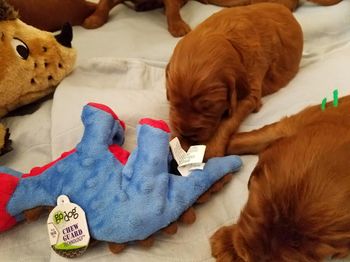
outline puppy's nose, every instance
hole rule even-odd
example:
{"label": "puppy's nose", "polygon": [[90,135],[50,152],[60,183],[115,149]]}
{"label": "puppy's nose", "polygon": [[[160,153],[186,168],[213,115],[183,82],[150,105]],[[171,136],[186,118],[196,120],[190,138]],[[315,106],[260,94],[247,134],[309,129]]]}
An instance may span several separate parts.
{"label": "puppy's nose", "polygon": [[196,134],[189,134],[185,133],[187,134],[182,134],[182,137],[188,140],[192,140],[190,141],[195,140],[196,136]]}
{"label": "puppy's nose", "polygon": [[203,130],[202,128],[194,128],[196,129],[186,130],[182,131],[181,134],[185,139],[187,139],[191,141],[197,141],[201,134]]}

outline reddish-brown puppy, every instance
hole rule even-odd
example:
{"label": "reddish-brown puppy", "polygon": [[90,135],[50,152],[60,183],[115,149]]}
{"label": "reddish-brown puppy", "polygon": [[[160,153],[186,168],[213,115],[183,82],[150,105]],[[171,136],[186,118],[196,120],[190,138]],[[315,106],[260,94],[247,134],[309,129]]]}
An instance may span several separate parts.
{"label": "reddish-brown puppy", "polygon": [[28,24],[43,30],[50,31],[60,30],[65,23],[69,23],[72,25],[82,25],[87,28],[96,28],[102,26],[108,19],[109,11],[116,5],[124,1],[125,0],[100,0],[97,4],[84,0],[7,0],[7,2],[13,6],[18,12],[21,20]]}
{"label": "reddish-brown puppy", "polygon": [[251,132],[236,135],[229,146],[228,152],[234,154],[259,153],[259,161],[251,176],[249,184],[249,198],[236,224],[231,226],[221,228],[211,237],[212,253],[219,261],[245,261],[249,262],[262,261],[296,261],[301,262],[322,261],[328,257],[339,258],[347,256],[350,250],[350,110],[350,95],[339,100],[339,107],[332,107],[329,103],[326,110],[322,113],[320,106],[311,107],[293,116]]}
{"label": "reddish-brown puppy", "polygon": [[211,16],[178,42],[166,70],[166,81],[167,95],[170,105],[170,121],[174,135],[178,136],[183,146],[200,143],[207,144],[206,157],[223,155],[231,136],[236,130],[243,119],[252,112],[260,109],[262,96],[275,92],[288,83],[297,73],[302,54],[303,42],[302,30],[290,10],[280,4],[262,3],[243,7],[238,7],[225,9]]}

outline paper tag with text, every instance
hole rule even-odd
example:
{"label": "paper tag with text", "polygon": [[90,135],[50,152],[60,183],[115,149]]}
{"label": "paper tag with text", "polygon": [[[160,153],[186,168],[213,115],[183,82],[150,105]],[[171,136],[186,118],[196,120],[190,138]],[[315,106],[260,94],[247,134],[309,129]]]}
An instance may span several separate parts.
{"label": "paper tag with text", "polygon": [[81,207],[76,204],[70,202],[69,198],[63,194],[57,198],[57,205],[50,213],[47,222],[49,237],[51,246],[56,253],[64,257],[72,258],[80,256],[86,251],[90,238],[85,213]]}
{"label": "paper tag with text", "polygon": [[202,163],[203,161],[205,151],[206,147],[205,145],[199,145],[191,146],[187,152],[186,151],[182,149],[179,139],[176,136],[174,139],[170,141],[170,147],[174,157],[178,165],[178,170],[181,174],[183,176],[187,176],[194,170],[203,170],[205,163]]}
{"label": "paper tag with text", "polygon": [[182,176],[188,176],[192,171],[197,170],[203,170],[205,165],[205,163],[202,163],[198,164],[194,164],[183,166],[178,166],[178,170]]}
{"label": "paper tag with text", "polygon": [[172,152],[173,156],[177,163],[179,165],[186,156],[187,153],[186,152],[181,146],[179,139],[176,137],[170,141],[169,145]]}
{"label": "paper tag with text", "polygon": [[179,164],[179,166],[184,166],[188,165],[199,164],[203,162],[204,155],[206,147],[205,145],[194,145],[196,146],[191,146],[187,152],[186,155]]}

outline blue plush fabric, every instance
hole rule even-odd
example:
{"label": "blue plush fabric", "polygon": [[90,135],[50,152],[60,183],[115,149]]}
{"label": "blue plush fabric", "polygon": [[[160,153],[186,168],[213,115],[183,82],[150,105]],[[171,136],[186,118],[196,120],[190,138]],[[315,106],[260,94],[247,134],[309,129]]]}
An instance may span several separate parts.
{"label": "blue plush fabric", "polygon": [[[83,110],[82,118],[85,128],[84,134],[75,151],[64,157],[36,176],[22,177],[19,181],[6,207],[8,213],[13,217],[20,218],[20,214],[25,210],[40,206],[55,206],[57,197],[62,194],[67,195],[71,201],[81,206],[85,211],[91,236],[95,239],[118,243],[144,239],[177,219],[186,210],[214,183],[228,173],[237,171],[242,164],[240,158],[236,156],[209,159],[203,171],[195,171],[186,177],[175,176],[168,172],[169,140],[169,133],[162,129],[149,124],[139,124],[137,131],[137,146],[124,166],[108,148],[113,144],[121,145],[124,139],[124,130],[119,120],[110,113],[91,105],[86,105]],[[0,172],[10,174],[19,174],[6,168],[1,168]],[[165,126],[165,122],[150,120],[161,126]]]}

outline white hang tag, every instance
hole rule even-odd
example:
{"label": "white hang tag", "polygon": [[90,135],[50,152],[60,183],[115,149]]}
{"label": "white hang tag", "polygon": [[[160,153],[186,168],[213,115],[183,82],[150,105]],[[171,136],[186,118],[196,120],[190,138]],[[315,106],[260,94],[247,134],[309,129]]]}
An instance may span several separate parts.
{"label": "white hang tag", "polygon": [[64,195],[62,195],[57,198],[57,205],[50,213],[47,222],[49,237],[51,246],[56,253],[64,257],[72,258],[80,256],[84,253],[88,246],[90,237],[87,223],[85,213],[81,207],[74,203],[71,203],[68,197]]}
{"label": "white hang tag", "polygon": [[175,138],[171,140],[169,144],[174,158],[178,165],[179,165],[186,156],[187,153],[186,152],[181,146],[179,139],[176,136]]}
{"label": "white hang tag", "polygon": [[204,155],[206,147],[205,145],[194,145],[196,146],[191,146],[187,152],[186,155],[179,164],[179,166],[193,165],[200,164],[203,162]]}
{"label": "white hang tag", "polygon": [[194,170],[203,170],[205,163],[203,163],[204,153],[205,155],[206,146],[204,145],[199,145],[191,146],[187,152],[184,150],[182,148],[178,138],[176,137],[170,141],[170,147],[174,157],[178,165],[178,170],[182,176],[187,176]]}
{"label": "white hang tag", "polygon": [[178,170],[182,176],[187,176],[192,172],[190,171],[197,170],[202,170],[204,169],[205,163],[200,163],[198,164],[192,164],[184,166],[178,166]]}

